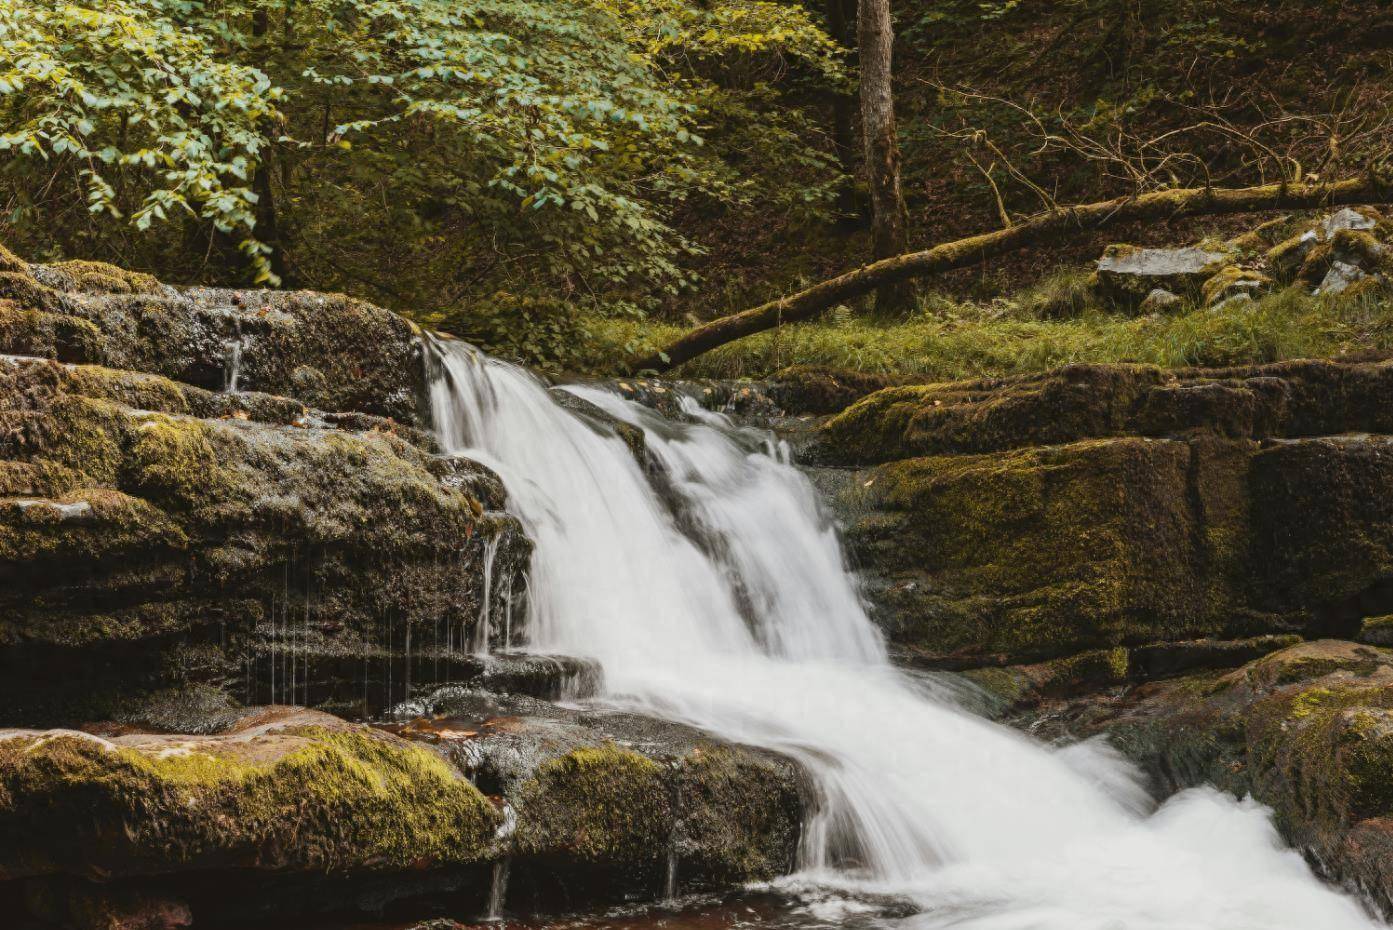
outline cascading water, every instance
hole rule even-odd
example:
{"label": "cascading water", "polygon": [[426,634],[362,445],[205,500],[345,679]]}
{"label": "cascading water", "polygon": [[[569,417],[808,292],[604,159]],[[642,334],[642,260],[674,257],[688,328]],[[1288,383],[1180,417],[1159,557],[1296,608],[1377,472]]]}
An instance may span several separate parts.
{"label": "cascading water", "polygon": [[675,424],[603,390],[573,387],[573,393],[645,432],[649,450],[664,465],[668,486],[661,497],[620,438],[602,434],[557,404],[531,375],[450,340],[432,343],[431,409],[445,448],[489,463],[505,480],[513,509],[535,542],[526,628],[529,648],[592,658],[603,667],[606,700],[784,753],[802,763],[821,793],[819,810],[805,829],[799,873],[787,883],[907,897],[920,909],[905,926],[1013,930],[1348,930],[1378,926],[1357,903],[1315,880],[1297,853],[1282,847],[1264,808],[1205,789],[1184,792],[1154,811],[1133,772],[1102,745],[1052,750],[962,710],[949,694],[895,670],[847,572],[834,528],[820,514],[812,486],[767,439],[737,429],[691,404],[692,424]]}

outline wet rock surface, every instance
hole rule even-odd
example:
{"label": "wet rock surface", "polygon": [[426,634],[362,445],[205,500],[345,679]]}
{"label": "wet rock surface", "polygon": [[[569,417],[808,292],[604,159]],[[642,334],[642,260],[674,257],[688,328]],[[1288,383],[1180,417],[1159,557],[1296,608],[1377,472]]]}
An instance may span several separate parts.
{"label": "wet rock surface", "polygon": [[438,654],[504,644],[529,550],[497,477],[477,463],[441,455],[417,408],[424,375],[416,327],[392,313],[336,295],[175,288],[98,262],[27,265],[7,254],[0,290],[0,712],[0,724],[48,725],[121,715],[140,695],[195,686],[212,687],[237,703],[288,701],[362,713],[394,703],[441,667]]}
{"label": "wet rock surface", "polygon": [[773,752],[723,742],[694,729],[605,706],[577,706],[464,688],[447,688],[394,709],[393,731],[437,746],[487,792],[505,797],[515,812],[513,880],[530,882],[541,899],[577,894],[596,870],[617,870],[610,880],[628,885],[635,894],[664,886],[670,868],[682,890],[704,890],[779,876],[793,865],[806,798],[800,773],[794,765]]}

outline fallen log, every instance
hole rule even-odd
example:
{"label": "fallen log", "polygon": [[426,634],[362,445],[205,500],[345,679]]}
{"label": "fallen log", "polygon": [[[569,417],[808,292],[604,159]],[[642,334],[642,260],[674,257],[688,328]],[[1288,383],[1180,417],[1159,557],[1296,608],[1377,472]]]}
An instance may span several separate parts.
{"label": "fallen log", "polygon": [[1379,171],[1365,176],[1327,184],[1273,185],[1233,189],[1201,188],[1164,191],[1062,208],[995,231],[941,244],[928,249],[880,260],[747,310],[699,325],[653,354],[631,361],[632,371],[665,371],[722,345],[783,324],[807,320],[840,303],[875,290],[883,285],[963,268],[1037,242],[1052,235],[1074,235],[1119,222],[1389,202],[1393,182]]}

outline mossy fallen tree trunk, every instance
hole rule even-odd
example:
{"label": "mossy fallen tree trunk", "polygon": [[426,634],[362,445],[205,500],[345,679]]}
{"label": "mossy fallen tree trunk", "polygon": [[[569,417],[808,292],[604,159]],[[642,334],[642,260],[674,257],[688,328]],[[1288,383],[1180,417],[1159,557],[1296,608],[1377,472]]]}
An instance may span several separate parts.
{"label": "mossy fallen tree trunk", "polygon": [[1373,171],[1366,176],[1328,184],[1304,185],[1273,185],[1233,189],[1201,188],[1164,191],[1059,209],[1003,229],[880,260],[745,311],[698,326],[655,353],[632,361],[630,369],[665,371],[727,343],[787,323],[806,320],[839,303],[856,298],[891,283],[938,274],[966,267],[1058,235],[1071,235],[1115,223],[1145,220],[1387,202],[1393,190],[1393,179]]}

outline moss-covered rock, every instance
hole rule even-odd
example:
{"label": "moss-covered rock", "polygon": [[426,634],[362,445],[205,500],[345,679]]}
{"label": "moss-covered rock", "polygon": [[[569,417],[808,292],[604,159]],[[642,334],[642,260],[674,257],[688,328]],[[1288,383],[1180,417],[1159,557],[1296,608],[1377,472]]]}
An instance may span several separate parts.
{"label": "moss-covered rock", "polygon": [[815,458],[830,465],[869,464],[922,455],[984,452],[1121,435],[1166,437],[1191,431],[1254,439],[1329,435],[1347,432],[1393,433],[1393,366],[1388,363],[1346,363],[1324,360],[1303,360],[1227,369],[1164,370],[1148,366],[1112,365],[1074,365],[1038,375],[894,387],[872,394],[828,422],[821,430]]}
{"label": "moss-covered rock", "polygon": [[847,540],[856,563],[868,568],[875,583],[871,593],[894,640],[924,657],[943,661],[996,655],[1016,662],[1126,644],[1195,637],[1252,621],[1235,621],[1235,576],[1243,566],[1246,512],[1229,495],[1243,492],[1243,447],[1195,448],[1177,441],[1123,438],[976,456],[939,456],[910,459],[868,471],[841,494],[840,508],[848,522]]}
{"label": "moss-covered rock", "polygon": [[[514,519],[502,512],[504,497],[499,479],[473,463],[437,456],[428,437],[380,418],[331,418],[294,401],[253,394],[216,394],[151,375],[33,360],[0,360],[0,603],[0,660],[5,721],[34,724],[106,715],[123,690],[176,686],[202,674],[242,700],[289,699],[362,701],[365,662],[373,679],[424,680],[404,667],[414,646],[416,665],[437,666],[422,655],[462,644],[483,616],[500,632],[507,600],[520,593],[527,546]],[[180,649],[213,643],[223,659],[201,671],[167,659]],[[86,690],[56,687],[65,677],[93,677]],[[493,562],[490,603],[484,604],[484,562]],[[453,623],[448,640],[438,620],[444,615],[470,619]],[[370,706],[398,698],[369,688]]]}
{"label": "moss-covered rock", "polygon": [[1239,298],[1253,298],[1269,291],[1273,284],[1272,280],[1259,271],[1237,265],[1229,265],[1205,281],[1201,288],[1201,294],[1204,305],[1208,307],[1215,307],[1227,301]]}
{"label": "moss-covered rock", "polygon": [[239,387],[289,397],[326,412],[366,412],[414,424],[419,418],[417,400],[423,386],[424,370],[416,327],[395,313],[343,296],[313,293],[168,287],[150,277],[99,262],[72,261],[49,265],[26,265],[8,253],[0,272],[0,354],[30,355],[156,374],[199,387],[220,388],[227,382],[234,354],[239,358]]}
{"label": "moss-covered rock", "polygon": [[614,886],[652,895],[660,893],[670,866],[682,890],[716,889],[784,874],[794,862],[805,807],[802,775],[791,761],[764,750],[724,742],[690,728],[639,715],[568,708],[516,696],[506,698],[449,687],[404,709],[423,714],[397,729],[405,735],[435,743],[477,781],[513,804],[517,828],[510,842],[516,866],[544,884],[556,874],[582,871]]}
{"label": "moss-covered rock", "polygon": [[662,766],[642,754],[612,745],[579,748],[543,763],[517,793],[520,823],[515,845],[521,854],[575,858],[583,862],[655,865],[666,858],[674,816]]}
{"label": "moss-covered rock", "polygon": [[828,481],[854,560],[870,576],[870,599],[894,640],[921,659],[951,666],[994,660],[1021,663],[1119,645],[1284,633],[1354,636],[1362,617],[1393,611],[1393,488],[1389,438],[1393,428],[1393,365],[1301,361],[1246,368],[1168,372],[1144,366],[1074,366],[1038,376],[887,388],[855,404],[822,426],[808,457],[824,465],[873,465]]}
{"label": "moss-covered rock", "polygon": [[1198,246],[1171,249],[1147,248],[1121,244],[1108,246],[1097,263],[1096,288],[1103,298],[1119,306],[1135,306],[1154,290],[1160,288],[1182,296],[1198,298],[1202,284],[1232,259],[1230,248],[1220,243],[1203,243]]}
{"label": "moss-covered rock", "polygon": [[151,275],[125,270],[104,262],[80,260],[71,260],[38,267],[38,274],[49,286],[61,291],[101,294],[112,294],[159,293],[162,288],[160,282]]}
{"label": "moss-covered rock", "polygon": [[369,729],[348,727],[327,716],[302,715],[257,726],[255,717],[230,734],[204,737],[120,736],[106,739],[72,731],[0,731],[0,880],[53,873],[129,876],[191,870],[249,868],[326,873],[353,870],[392,870],[477,862],[490,857],[500,815],[478,790],[431,751]]}

